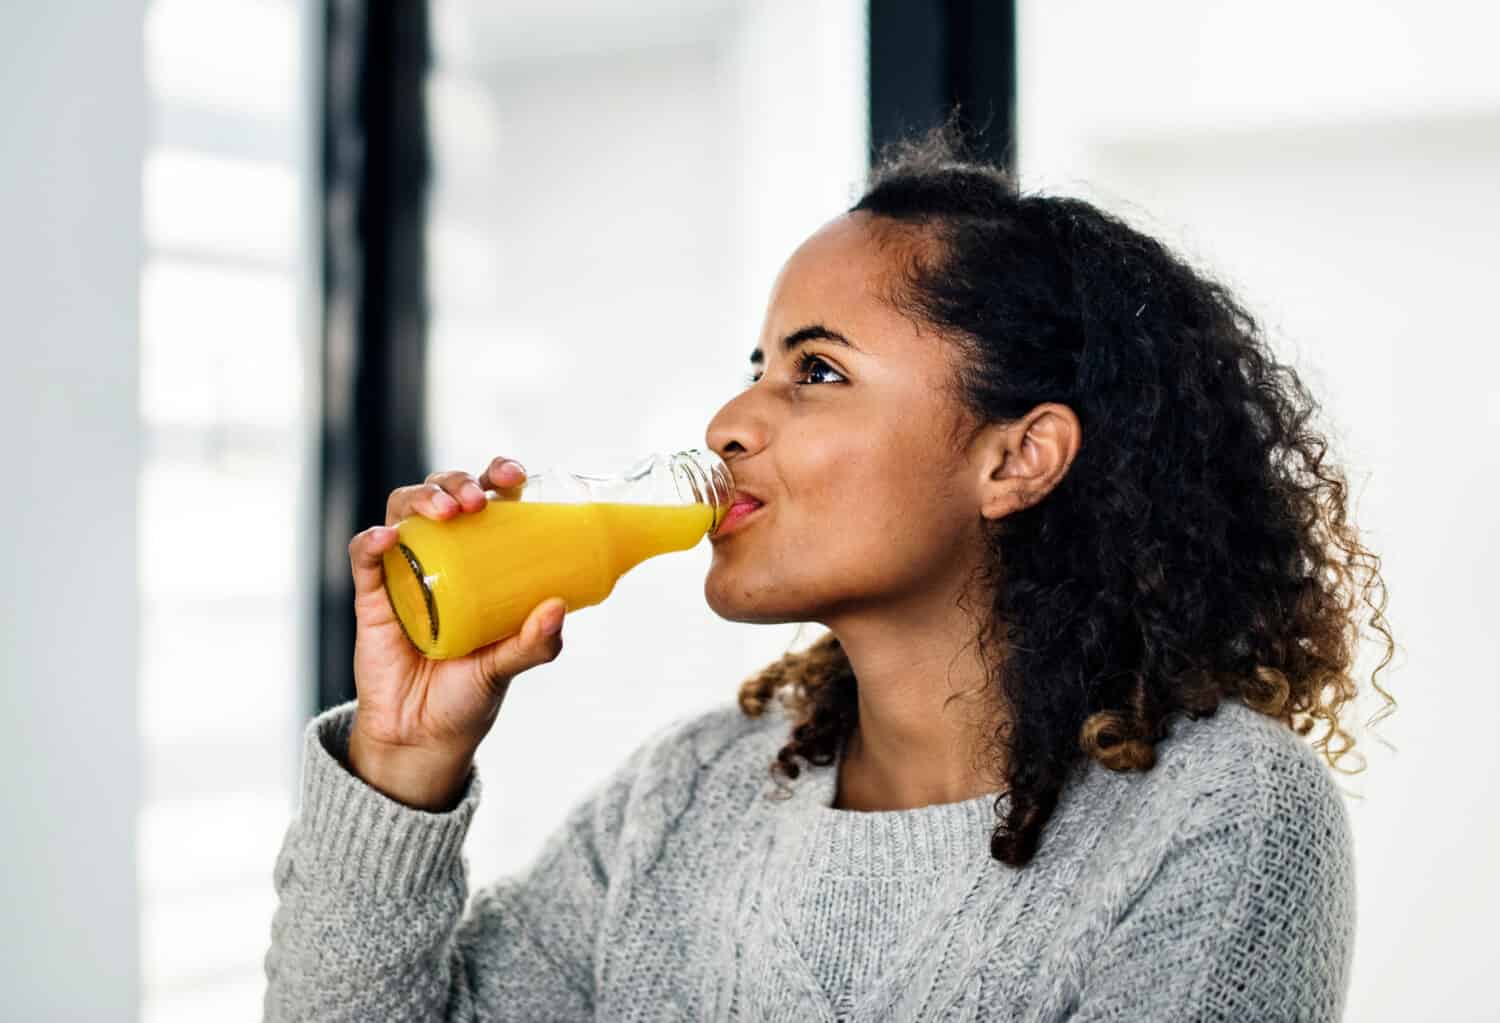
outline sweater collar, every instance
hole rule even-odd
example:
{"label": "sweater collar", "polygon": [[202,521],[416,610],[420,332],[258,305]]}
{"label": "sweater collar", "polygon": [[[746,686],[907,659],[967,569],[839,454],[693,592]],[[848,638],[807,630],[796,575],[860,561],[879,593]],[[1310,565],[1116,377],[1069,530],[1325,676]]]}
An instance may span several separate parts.
{"label": "sweater collar", "polygon": [[802,773],[793,784],[793,795],[784,817],[802,834],[802,841],[792,843],[791,863],[797,869],[816,873],[873,879],[898,877],[915,873],[947,873],[966,868],[990,858],[990,836],[998,820],[996,804],[1002,814],[1008,809],[1008,796],[998,791],[962,801],[894,811],[859,811],[833,808],[843,747],[842,742],[833,763],[822,767],[801,762]]}

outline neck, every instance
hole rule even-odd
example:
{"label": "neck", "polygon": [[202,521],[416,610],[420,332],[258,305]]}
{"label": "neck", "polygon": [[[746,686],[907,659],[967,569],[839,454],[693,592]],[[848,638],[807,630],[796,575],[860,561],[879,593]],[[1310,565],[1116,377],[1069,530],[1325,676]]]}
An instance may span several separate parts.
{"label": "neck", "polygon": [[898,810],[963,801],[1004,789],[1003,775],[986,743],[1002,720],[977,641],[977,624],[951,600],[923,608],[901,607],[828,621],[848,657],[858,685],[858,722],[844,748],[834,806],[841,809]]}

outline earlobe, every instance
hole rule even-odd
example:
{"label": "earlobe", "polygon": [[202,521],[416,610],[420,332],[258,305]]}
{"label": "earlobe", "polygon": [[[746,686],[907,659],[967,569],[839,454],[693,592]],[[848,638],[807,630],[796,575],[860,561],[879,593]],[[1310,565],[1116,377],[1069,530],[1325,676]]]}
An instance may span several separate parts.
{"label": "earlobe", "polygon": [[1018,479],[1001,480],[982,505],[981,516],[993,520],[998,520],[1029,507],[1035,502],[1035,492],[1033,488],[1024,487]]}

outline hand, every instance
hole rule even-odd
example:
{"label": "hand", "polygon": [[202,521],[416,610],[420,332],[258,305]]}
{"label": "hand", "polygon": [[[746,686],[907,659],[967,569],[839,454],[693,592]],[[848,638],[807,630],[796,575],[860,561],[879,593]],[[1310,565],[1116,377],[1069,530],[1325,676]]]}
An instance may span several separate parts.
{"label": "hand", "polygon": [[348,545],[355,590],[356,635],[354,665],[357,705],[350,743],[350,766],[364,779],[409,805],[441,803],[463,779],[475,750],[493,725],[511,680],[524,670],[555,659],[563,648],[560,631],[549,636],[543,627],[555,619],[559,625],[566,608],[562,597],[549,598],[533,608],[518,633],[455,659],[427,659],[406,637],[385,593],[382,557],[396,542],[395,524],[412,513],[440,520],[484,510],[489,489],[501,499],[517,499],[525,471],[502,456],[494,459],[478,478],[459,471],[433,473],[423,483],[398,488],[389,495],[385,527],[372,527],[356,535]]}

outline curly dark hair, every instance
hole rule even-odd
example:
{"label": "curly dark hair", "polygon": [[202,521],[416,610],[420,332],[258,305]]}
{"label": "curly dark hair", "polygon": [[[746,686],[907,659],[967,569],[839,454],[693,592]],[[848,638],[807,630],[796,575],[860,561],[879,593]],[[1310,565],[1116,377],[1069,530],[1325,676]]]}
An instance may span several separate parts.
{"label": "curly dark hair", "polygon": [[[987,745],[1002,762],[1011,805],[991,834],[991,857],[1016,868],[1030,861],[1070,774],[1092,759],[1115,771],[1150,771],[1171,714],[1211,718],[1224,697],[1235,698],[1306,736],[1320,718],[1328,730],[1314,745],[1334,769],[1355,744],[1338,719],[1357,691],[1351,672],[1359,646],[1358,604],[1369,606],[1386,650],[1370,681],[1386,702],[1371,724],[1392,712],[1396,702],[1374,677],[1394,655],[1379,557],[1366,550],[1346,517],[1347,480],[1326,458],[1328,440],[1308,424],[1319,406],[1293,369],[1276,361],[1256,322],[1227,289],[1125,222],[1077,198],[1022,194],[1006,170],[973,157],[952,118],[927,133],[883,147],[864,196],[848,211],[869,213],[883,249],[899,255],[886,302],[935,328],[959,356],[951,393],[975,429],[1016,420],[1043,401],[1067,404],[1080,420],[1085,438],[1069,471],[1041,501],[985,526],[987,551],[978,578],[995,596],[975,626],[988,671],[987,693],[1006,711]],[[769,769],[794,780],[799,759],[827,767],[857,722],[857,682],[836,636],[829,632],[804,651],[789,653],[740,685],[741,712],[757,718],[774,698],[794,716],[790,737]]]}

